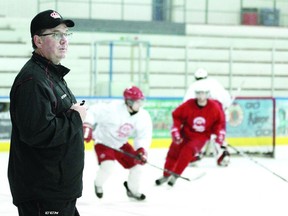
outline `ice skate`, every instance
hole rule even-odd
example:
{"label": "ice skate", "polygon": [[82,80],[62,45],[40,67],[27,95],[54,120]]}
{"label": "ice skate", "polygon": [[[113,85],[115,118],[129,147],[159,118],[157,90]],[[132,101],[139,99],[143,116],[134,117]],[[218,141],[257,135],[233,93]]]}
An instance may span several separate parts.
{"label": "ice skate", "polygon": [[103,196],[103,191],[102,187],[94,185],[95,193],[97,197],[101,199]]}
{"label": "ice skate", "polygon": [[156,185],[161,185],[166,182],[167,182],[170,176],[164,176],[156,180],[155,181]]}
{"label": "ice skate", "polygon": [[139,193],[132,193],[128,187],[128,184],[126,180],[124,183],[125,190],[126,188],[127,196],[131,198],[135,198],[137,200],[143,200],[147,197],[143,194]]}
{"label": "ice skate", "polygon": [[174,186],[175,183],[177,179],[178,178],[172,175],[168,182],[168,185],[173,186]]}

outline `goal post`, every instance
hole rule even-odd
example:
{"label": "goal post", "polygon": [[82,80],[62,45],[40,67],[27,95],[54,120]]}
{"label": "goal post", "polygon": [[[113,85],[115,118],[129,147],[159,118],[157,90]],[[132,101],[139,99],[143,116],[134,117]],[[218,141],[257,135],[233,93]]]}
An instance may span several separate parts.
{"label": "goal post", "polygon": [[130,85],[137,85],[144,93],[147,97],[149,94],[149,74],[150,52],[150,42],[139,40],[137,36],[135,39],[111,40],[96,41],[91,44],[92,55],[91,59],[92,65],[90,84],[90,94],[96,96],[117,97],[122,96],[122,93],[125,88]]}
{"label": "goal post", "polygon": [[234,145],[238,148],[247,153],[261,156],[274,157],[275,153],[276,133],[276,119],[275,115],[276,111],[276,107],[275,98],[271,97],[237,97],[229,109],[229,117],[227,129],[227,139],[230,145]]}

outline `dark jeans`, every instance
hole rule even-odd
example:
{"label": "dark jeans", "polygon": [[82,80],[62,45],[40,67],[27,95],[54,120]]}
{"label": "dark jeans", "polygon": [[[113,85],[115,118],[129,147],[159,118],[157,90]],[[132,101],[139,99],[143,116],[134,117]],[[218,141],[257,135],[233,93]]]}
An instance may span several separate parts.
{"label": "dark jeans", "polygon": [[30,201],[21,203],[17,206],[18,210],[19,216],[80,216],[79,212],[77,211],[76,204],[76,199],[72,201],[42,201],[44,200]]}

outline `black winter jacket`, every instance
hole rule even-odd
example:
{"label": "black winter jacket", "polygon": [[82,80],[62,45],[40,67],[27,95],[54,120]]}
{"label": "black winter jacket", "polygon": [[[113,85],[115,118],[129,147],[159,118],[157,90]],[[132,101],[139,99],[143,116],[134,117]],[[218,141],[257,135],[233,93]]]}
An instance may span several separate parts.
{"label": "black winter jacket", "polygon": [[12,131],[8,171],[8,177],[14,205],[16,205],[21,202],[32,200],[40,200],[69,201],[77,198],[82,195],[82,177],[84,165],[84,147],[82,123],[79,113],[69,108],[77,101],[67,86],[63,78],[70,70],[62,65],[56,65],[34,52],[32,57],[23,67],[15,79],[10,94],[10,113],[12,124]]}

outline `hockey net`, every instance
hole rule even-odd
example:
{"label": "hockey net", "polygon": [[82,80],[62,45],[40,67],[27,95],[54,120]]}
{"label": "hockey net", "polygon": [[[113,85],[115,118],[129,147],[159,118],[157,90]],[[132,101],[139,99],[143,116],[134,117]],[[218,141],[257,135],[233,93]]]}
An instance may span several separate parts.
{"label": "hockey net", "polygon": [[270,97],[237,97],[229,109],[229,118],[227,126],[227,140],[230,145],[235,147],[243,152],[253,155],[263,156],[270,157],[274,157],[275,151],[276,134],[275,113],[276,106],[274,98]]}

